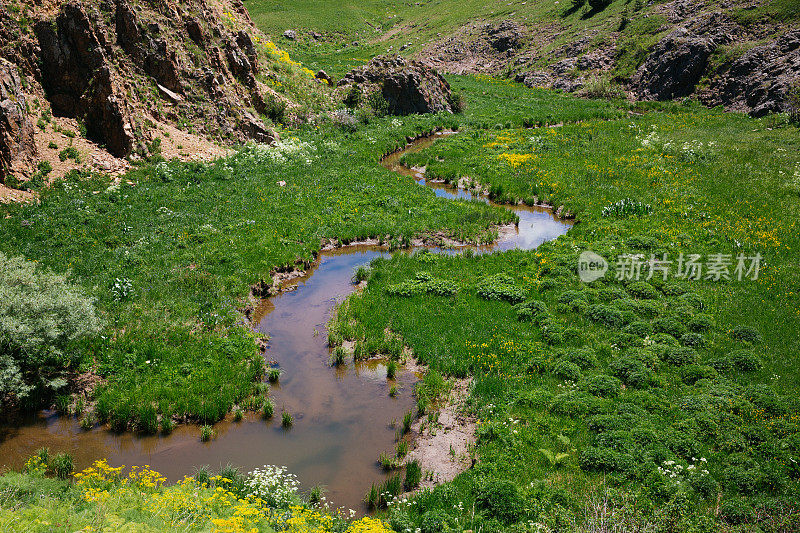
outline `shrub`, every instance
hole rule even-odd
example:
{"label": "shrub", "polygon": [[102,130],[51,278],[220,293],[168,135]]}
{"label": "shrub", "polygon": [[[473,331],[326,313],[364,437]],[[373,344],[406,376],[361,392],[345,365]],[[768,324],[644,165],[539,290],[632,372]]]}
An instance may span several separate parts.
{"label": "shrub", "polygon": [[648,322],[640,321],[636,321],[631,323],[625,327],[624,332],[643,338],[649,336],[652,332],[652,325]]}
{"label": "shrub", "polygon": [[506,480],[493,480],[488,483],[480,492],[476,498],[476,503],[479,508],[487,512],[489,516],[497,519],[505,524],[510,524],[518,521],[524,512],[524,500],[519,490],[515,484]]}
{"label": "shrub", "polygon": [[592,348],[586,347],[581,348],[567,349],[564,353],[565,358],[571,362],[577,364],[582,370],[586,370],[597,367],[598,362],[595,352]]}
{"label": "shrub", "polygon": [[680,366],[697,363],[698,355],[696,351],[689,347],[667,347],[663,352],[660,359],[671,365]]}
{"label": "shrub", "polygon": [[732,337],[736,340],[756,344],[762,343],[763,339],[760,333],[754,328],[748,326],[740,325],[735,327],[732,333]]}
{"label": "shrub", "polygon": [[56,389],[64,385],[61,374],[65,369],[77,363],[80,352],[70,348],[76,340],[94,335],[100,331],[101,323],[95,308],[94,300],[85,296],[79,288],[67,282],[67,276],[51,273],[20,257],[8,258],[0,252],[0,396],[7,395],[21,399],[26,398],[35,388]]}
{"label": "shrub", "polygon": [[517,313],[518,320],[532,322],[538,324],[542,320],[548,316],[548,310],[546,304],[540,300],[530,300],[517,304],[514,308]]}
{"label": "shrub", "polygon": [[662,292],[667,296],[680,296],[688,292],[688,288],[684,284],[676,282],[666,282],[662,288]]}
{"label": "shrub", "polygon": [[687,304],[696,310],[702,310],[706,307],[700,296],[694,293],[689,293],[687,292],[678,297],[678,301]]}
{"label": "shrub", "polygon": [[500,273],[485,278],[478,283],[476,287],[477,293],[479,297],[489,300],[507,301],[513,303],[517,303],[523,301],[526,297],[524,291],[516,286],[513,278],[506,274]]}
{"label": "shrub", "polygon": [[673,337],[678,338],[686,332],[685,326],[678,320],[672,317],[660,317],[653,321],[653,327],[655,332],[660,333],[665,333]]}
{"label": "shrub", "polygon": [[591,446],[587,446],[579,455],[578,462],[580,468],[586,471],[611,473],[619,469],[620,463],[619,453],[611,449],[607,448]]}
{"label": "shrub", "polygon": [[623,314],[618,310],[607,305],[603,304],[596,304],[591,306],[590,306],[587,312],[587,317],[596,322],[599,322],[613,328],[620,328],[624,323]]}
{"label": "shrub", "polygon": [[740,371],[747,372],[755,371],[760,369],[762,365],[761,361],[756,354],[749,350],[734,350],[729,354],[730,362],[731,360],[732,367]]}
{"label": "shrub", "polygon": [[630,354],[626,354],[613,359],[609,366],[610,369],[614,375],[622,380],[625,384],[635,388],[644,388],[649,384],[652,377],[652,372],[644,363],[641,359]]}
{"label": "shrub", "polygon": [[683,334],[680,338],[680,343],[687,347],[700,348],[705,345],[705,338],[699,333],[690,332]]}
{"label": "shrub", "polygon": [[422,516],[420,523],[420,529],[421,533],[442,533],[448,530],[447,521],[447,514],[438,509],[433,509],[425,512]]}
{"label": "shrub", "polygon": [[714,324],[713,318],[709,315],[705,314],[698,314],[693,317],[688,321],[687,326],[690,331],[700,333],[708,331],[713,328]]}
{"label": "shrub", "polygon": [[576,382],[580,380],[581,376],[581,368],[576,364],[566,360],[560,360],[553,366],[552,374],[561,379],[574,381]]}
{"label": "shrub", "polygon": [[593,11],[601,11],[607,7],[611,4],[613,0],[588,0],[589,5]]}
{"label": "shrub", "polygon": [[683,381],[687,384],[692,385],[702,379],[713,379],[718,376],[717,372],[712,366],[704,365],[691,364],[683,367],[681,374]]}
{"label": "shrub", "polygon": [[587,392],[596,396],[605,397],[614,397],[618,396],[621,390],[621,384],[620,380],[612,376],[602,374],[591,377],[587,380],[584,386]]}
{"label": "shrub", "polygon": [[657,299],[660,297],[660,293],[649,283],[643,281],[639,281],[631,284],[627,287],[627,291],[636,298],[645,299]]}
{"label": "shrub", "polygon": [[726,499],[721,506],[721,517],[727,522],[733,525],[739,525],[749,523],[753,521],[755,517],[754,511],[749,501],[745,499]]}

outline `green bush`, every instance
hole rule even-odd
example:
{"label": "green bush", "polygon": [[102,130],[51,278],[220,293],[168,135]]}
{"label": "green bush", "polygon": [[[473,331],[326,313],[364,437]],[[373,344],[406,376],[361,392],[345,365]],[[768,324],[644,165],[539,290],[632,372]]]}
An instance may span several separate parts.
{"label": "green bush", "polygon": [[514,309],[517,313],[517,318],[521,321],[529,321],[537,324],[541,322],[541,320],[548,316],[548,310],[546,304],[539,300],[528,300],[528,301],[515,305]]}
{"label": "green bush", "polygon": [[740,371],[749,372],[759,370],[762,365],[761,361],[756,354],[749,350],[742,349],[733,351],[729,355],[729,357],[733,368]]}
{"label": "green bush", "polygon": [[735,340],[757,344],[761,343],[763,339],[760,333],[755,328],[742,325],[740,325],[735,327],[732,332],[732,336]]}
{"label": "green bush", "polygon": [[612,376],[602,374],[593,376],[585,381],[584,387],[589,393],[596,396],[613,398],[619,395],[621,391],[621,384],[620,380]]}
{"label": "green bush", "polygon": [[596,304],[589,307],[587,311],[587,317],[596,322],[599,322],[613,328],[620,328],[625,322],[623,315],[619,310],[604,304]]}
{"label": "green bush", "polygon": [[697,352],[693,349],[689,347],[666,347],[661,355],[661,360],[671,365],[680,366],[697,363],[699,357]]}
{"label": "green bush", "polygon": [[627,287],[627,291],[634,297],[642,299],[658,299],[660,295],[659,291],[649,283],[643,281],[639,281],[631,284]]}
{"label": "green bush", "polygon": [[510,524],[518,521],[522,516],[524,512],[525,502],[517,486],[512,482],[505,480],[493,480],[484,486],[476,498],[476,503],[479,509],[486,511],[489,517],[495,518],[505,524]]}
{"label": "green bush", "polygon": [[488,300],[507,301],[514,304],[525,300],[525,293],[521,288],[517,287],[512,277],[504,273],[500,273],[484,278],[476,286],[477,295]]}
{"label": "green bush", "polygon": [[94,300],[84,295],[83,291],[68,282],[66,276],[47,271],[20,257],[10,258],[0,253],[0,396],[9,395],[20,400],[27,398],[36,388],[46,392],[64,387],[63,372],[79,363],[80,351],[73,349],[76,341],[100,332],[101,322],[95,308]]}
{"label": "green bush", "polygon": [[665,333],[679,339],[687,330],[684,325],[674,317],[660,317],[653,321],[653,328],[656,333]]}
{"label": "green bush", "polygon": [[575,382],[579,381],[582,375],[580,367],[576,364],[570,361],[562,360],[555,364],[552,371],[553,375],[561,379],[574,381]]}
{"label": "green bush", "polygon": [[680,343],[687,347],[700,348],[705,346],[705,338],[699,333],[690,332],[683,334],[680,338]]}

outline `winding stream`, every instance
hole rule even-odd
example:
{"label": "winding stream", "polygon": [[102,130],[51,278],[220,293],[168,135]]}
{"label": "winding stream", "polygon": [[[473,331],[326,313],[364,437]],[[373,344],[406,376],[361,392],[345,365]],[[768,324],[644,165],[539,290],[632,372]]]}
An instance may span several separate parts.
{"label": "winding stream", "polygon": [[[236,423],[230,417],[215,425],[217,439],[202,444],[197,426],[180,426],[169,436],[140,436],[128,433],[119,435],[104,429],[82,431],[75,417],[61,417],[50,411],[39,412],[16,426],[0,428],[0,466],[18,468],[38,449],[46,445],[53,451],[68,451],[75,456],[76,469],[82,469],[98,458],[107,458],[112,465],[149,465],[173,481],[193,472],[195,466],[208,465],[215,470],[230,462],[245,471],[266,464],[286,465],[306,489],[318,484],[326,486],[328,500],[339,506],[361,509],[364,494],[371,484],[385,476],[376,461],[380,452],[394,449],[393,419],[399,420],[414,405],[413,386],[417,376],[408,371],[399,371],[395,382],[387,381],[385,366],[376,362],[330,368],[325,325],[335,304],[353,292],[351,277],[354,269],[389,251],[376,247],[356,246],[323,252],[304,277],[292,281],[298,288],[266,299],[257,311],[256,329],[272,336],[266,358],[277,361],[283,371],[280,383],[270,391],[277,411],[273,421],[264,421],[255,413]],[[502,232],[497,243],[479,249],[483,252],[520,248],[531,249],[566,232],[572,224],[556,218],[548,209],[509,206],[520,218],[517,230]],[[383,167],[413,177],[419,184],[432,187],[437,197],[489,201],[484,197],[475,198],[468,192],[426,182],[422,173],[403,167],[399,162],[403,154],[424,149],[439,135],[421,139],[382,160]],[[294,426],[287,430],[280,427],[280,411],[286,408],[295,418]],[[387,393],[394,382],[401,393],[394,399]]]}

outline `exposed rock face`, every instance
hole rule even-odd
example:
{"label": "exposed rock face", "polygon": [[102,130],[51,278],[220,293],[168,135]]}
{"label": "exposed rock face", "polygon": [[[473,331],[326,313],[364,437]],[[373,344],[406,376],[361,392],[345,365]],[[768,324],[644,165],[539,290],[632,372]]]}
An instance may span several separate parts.
{"label": "exposed rock face", "polygon": [[4,176],[14,163],[21,158],[36,155],[36,148],[34,142],[34,129],[26,113],[26,101],[21,89],[20,77],[17,72],[17,67],[4,59],[0,59],[0,182],[4,182]]}
{"label": "exposed rock face", "polygon": [[660,41],[655,47],[633,78],[632,84],[640,96],[647,99],[665,100],[688,96],[694,92],[695,87],[702,77],[708,65],[708,61],[715,48],[715,44],[712,39],[698,36],[691,33],[685,28],[679,28]]}
{"label": "exposed rock face", "polygon": [[748,110],[755,116],[761,116],[771,112],[787,111],[786,93],[791,83],[800,77],[800,29],[788,33],[765,45],[753,48],[731,64],[711,85],[711,95],[706,102],[713,105],[722,104],[731,109]]}
{"label": "exposed rock face", "polygon": [[408,60],[398,56],[378,56],[365,65],[352,70],[338,83],[338,87],[359,86],[368,91],[378,88],[388,103],[390,114],[401,115],[420,113],[433,113],[442,111],[453,112],[452,97],[449,84],[436,70],[418,61]]}
{"label": "exposed rock face", "polygon": [[109,151],[116,156],[124,156],[130,153],[134,144],[133,129],[130,113],[125,102],[125,97],[104,53],[105,39],[103,34],[95,32],[96,26],[80,3],[70,3],[63,6],[54,26],[44,20],[36,24],[35,30],[41,50],[41,68],[42,84],[49,97],[54,115],[82,118],[89,136],[105,144]]}
{"label": "exposed rock face", "polygon": [[499,52],[507,52],[520,47],[523,41],[524,30],[519,24],[509,20],[501,22],[498,26],[490,26],[486,28],[486,40],[491,47]]}

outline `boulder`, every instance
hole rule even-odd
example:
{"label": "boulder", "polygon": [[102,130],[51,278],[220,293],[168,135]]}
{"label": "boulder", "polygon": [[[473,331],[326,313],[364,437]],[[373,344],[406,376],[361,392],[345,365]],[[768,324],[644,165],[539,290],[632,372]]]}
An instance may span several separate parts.
{"label": "boulder", "polygon": [[324,70],[320,70],[315,74],[315,78],[317,79],[325,82],[332,86],[334,85],[334,81]]}
{"label": "boulder", "polygon": [[694,92],[695,87],[704,74],[708,65],[708,61],[716,46],[713,39],[696,35],[685,28],[679,28],[659,41],[632,79],[632,85],[640,97],[644,99],[666,100],[688,96]]}
{"label": "boulder", "polygon": [[449,84],[435,69],[420,62],[403,58],[399,56],[377,56],[365,65],[354,69],[344,76],[336,86],[345,87],[360,86],[366,93],[375,90],[380,91],[387,102],[390,114],[403,115],[418,113],[433,113],[442,111],[453,112],[452,96]]}
{"label": "boulder", "polygon": [[296,32],[293,30],[286,30],[283,34],[283,36],[287,39],[291,40],[295,40],[296,38]]}
{"label": "boulder", "polygon": [[36,155],[36,147],[34,143],[34,128],[27,116],[25,96],[22,92],[20,79],[16,66],[4,59],[0,59],[0,182],[4,182],[4,177],[14,163],[24,158]]}
{"label": "boulder", "polygon": [[206,37],[200,22],[197,18],[189,18],[185,23],[185,27],[190,39],[199,46],[201,46],[205,43]]}

